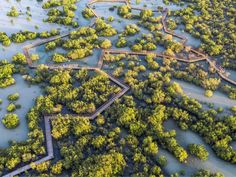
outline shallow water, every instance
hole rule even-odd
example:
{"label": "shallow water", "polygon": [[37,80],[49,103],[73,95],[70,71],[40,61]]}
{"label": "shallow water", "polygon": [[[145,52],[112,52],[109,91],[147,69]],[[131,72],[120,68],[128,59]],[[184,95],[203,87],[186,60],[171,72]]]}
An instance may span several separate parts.
{"label": "shallow water", "polygon": [[14,113],[17,114],[20,119],[20,125],[15,129],[6,129],[0,121],[0,123],[0,148],[3,148],[8,146],[8,141],[11,140],[18,141],[22,141],[27,139],[28,128],[26,119],[25,117],[30,108],[34,105],[35,98],[40,95],[41,95],[41,90],[38,85],[37,87],[36,85],[30,86],[25,82],[21,75],[14,75],[15,80],[16,84],[11,86],[4,89],[0,89],[0,97],[3,101],[3,102],[0,106],[2,109],[0,112],[0,120],[1,120],[6,113],[7,113],[6,108],[10,102],[7,100],[7,96],[14,93],[18,92],[20,94],[20,98],[16,102],[16,104],[20,104],[21,108],[16,110]]}
{"label": "shallow water", "polygon": [[186,45],[192,46],[194,48],[199,48],[201,43],[200,39],[198,39],[194,37],[188,33],[184,31],[184,26],[182,25],[178,25],[177,29],[174,30],[176,34],[182,35],[186,37],[188,40],[187,39]]}
{"label": "shallow water", "polygon": [[224,177],[234,177],[236,173],[236,170],[235,165],[229,163],[222,160],[217,157],[209,145],[206,145],[206,144],[200,136],[195,133],[191,131],[184,131],[179,128],[175,123],[173,120],[169,120],[164,123],[164,127],[168,130],[176,130],[176,137],[177,141],[180,145],[186,149],[187,149],[188,144],[194,143],[197,144],[203,144],[207,150],[209,154],[208,160],[204,161],[202,161],[196,158],[197,157],[190,156],[187,161],[187,164],[181,163],[178,162],[175,157],[168,152],[168,151],[161,149],[160,148],[159,155],[163,155],[167,157],[168,161],[167,165],[164,169],[170,173],[173,173],[178,172],[182,169],[184,170],[186,174],[185,176],[188,177],[192,175],[197,169],[207,169],[213,172],[220,172],[226,176]]}
{"label": "shallow water", "polygon": [[229,75],[229,78],[235,81],[236,81],[236,70],[229,69],[225,69],[227,73],[228,71]]}
{"label": "shallow water", "polygon": [[[57,29],[63,32],[63,31],[67,31],[71,28],[51,23],[46,23],[42,21],[43,19],[47,18],[47,10],[42,9],[42,1],[41,3],[36,0],[26,0],[18,2],[15,0],[2,0],[0,6],[0,32],[6,32],[8,36],[9,35],[10,35],[17,32],[27,30],[31,31],[36,32],[48,31],[52,29]],[[18,52],[22,52],[22,48],[26,45],[32,43],[32,41],[26,41],[26,42],[18,44],[16,44],[12,43],[9,47],[5,47],[0,44],[0,59],[5,59],[10,60],[12,56]],[[18,11],[22,13],[17,17],[9,17],[6,15],[10,10],[12,6],[16,7]],[[30,7],[30,12],[32,16],[30,21],[26,20],[27,14],[26,16],[27,7]],[[35,28],[36,25],[38,25],[38,29]],[[13,23],[11,23],[11,20],[13,20]]]}
{"label": "shallow water", "polygon": [[62,48],[57,48],[54,50],[46,51],[45,49],[45,45],[41,45],[34,48],[30,49],[29,53],[32,54],[38,54],[39,56],[39,60],[34,62],[34,64],[53,64],[57,65],[68,64],[77,64],[80,66],[88,66],[93,67],[97,66],[98,60],[99,62],[99,57],[101,53],[101,50],[97,49],[95,49],[93,50],[93,54],[82,59],[78,59],[73,61],[74,60],[67,61],[63,63],[56,63],[52,61],[52,57],[55,52],[58,53],[65,54],[70,51],[69,50],[65,50]]}
{"label": "shallow water", "polygon": [[182,6],[181,6],[171,3],[168,5],[164,4],[162,0],[144,0],[146,1],[142,0],[139,4],[136,4],[136,0],[131,0],[131,5],[135,7],[143,7],[155,10],[157,10],[157,7],[160,6],[164,8],[167,8],[171,10],[178,10],[184,7],[186,7],[186,5]]}
{"label": "shallow water", "polygon": [[21,44],[17,44],[13,43],[8,47],[5,47],[0,44],[0,59],[5,59],[9,61],[11,61],[12,56],[19,52],[22,53],[23,51],[23,47],[27,44],[32,43],[29,41],[26,42]]}
{"label": "shallow water", "polygon": [[[61,32],[71,30],[72,28],[56,24],[43,22],[43,19],[47,18],[47,10],[42,9],[42,2],[37,2],[37,0],[25,0],[18,2],[15,0],[2,0],[0,6],[0,32],[5,32],[9,35],[18,32],[22,30],[27,30],[37,32],[48,31],[52,29],[57,29],[61,31]],[[16,92],[20,93],[20,99],[16,103],[22,105],[21,109],[16,110],[15,113],[19,116],[20,120],[20,125],[15,129],[11,130],[7,129],[0,123],[0,148],[4,148],[8,146],[8,140],[21,141],[26,140],[28,131],[27,122],[25,117],[30,108],[33,106],[35,98],[41,94],[41,89],[37,86],[28,86],[27,84],[20,75],[15,75],[16,84],[12,86],[8,87],[4,89],[0,89],[0,99],[4,100],[0,106],[2,109],[0,112],[0,120],[7,113],[6,108],[9,103],[7,99],[8,95]],[[9,61],[11,61],[12,56],[19,52],[23,53],[23,48],[24,46],[32,43],[34,41],[28,41],[18,44],[13,43],[9,46],[5,47],[0,44],[0,59],[6,59]],[[19,17],[9,17],[5,14],[10,11],[11,6],[15,6],[20,13]],[[86,6],[87,1],[83,0],[80,5],[77,11],[75,12],[77,17],[82,17],[81,13],[82,9]],[[90,24],[90,21],[83,18],[79,18],[79,25],[86,25]],[[31,18],[30,22],[26,20],[27,14],[26,16],[27,7],[30,7]],[[87,62],[93,63],[89,58]],[[36,24],[39,28],[37,29],[35,28]],[[44,57],[47,58],[47,55]]]}
{"label": "shallow water", "polygon": [[[38,32],[43,31],[45,31],[53,28],[56,29],[66,29],[69,27],[63,27],[63,26],[51,23],[47,23],[43,22],[43,19],[47,18],[47,10],[41,8],[42,4],[41,2],[37,2],[37,0],[24,0],[17,2],[16,0],[12,0],[6,1],[8,0],[3,0],[1,1],[0,10],[0,31],[4,31],[5,32],[9,35],[13,33],[17,32],[21,30],[38,31]],[[9,17],[6,15],[10,10],[12,6],[15,6],[20,13],[21,14],[17,17]],[[30,22],[26,19],[27,15],[26,16],[27,7],[30,7],[31,18]],[[36,24],[39,28],[37,29],[35,28]],[[13,20],[13,23],[10,21]]]}
{"label": "shallow water", "polygon": [[224,94],[218,91],[215,91],[213,96],[209,98],[204,96],[204,89],[198,86],[196,86],[192,84],[181,80],[174,79],[172,80],[180,84],[185,94],[190,97],[193,98],[197,99],[198,101],[210,103],[214,103],[216,105],[214,106],[225,107],[231,107],[236,105],[236,100],[232,100],[230,99]]}
{"label": "shallow water", "polygon": [[[35,0],[23,0],[18,3],[14,0],[8,0],[10,1],[2,0],[0,7],[0,31],[6,31],[8,35],[22,30],[41,31],[49,30],[53,28],[61,29],[61,31],[66,31],[72,28],[65,27],[55,24],[45,23],[41,21],[48,16],[46,16],[47,10],[41,9],[41,3],[39,3]],[[189,143],[193,143],[204,144],[210,154],[209,158],[206,162],[202,162],[193,157],[189,157],[188,164],[181,164],[168,152],[162,149],[159,150],[159,155],[165,155],[169,162],[167,166],[164,169],[170,173],[178,172],[183,169],[187,172],[185,176],[189,176],[198,169],[203,168],[209,169],[212,171],[221,171],[227,177],[233,177],[236,173],[235,165],[231,165],[217,158],[209,146],[205,144],[200,136],[190,131],[181,131],[173,122],[166,122],[164,126],[168,129],[175,129],[177,133],[176,138],[181,145],[186,148]],[[13,130],[6,130],[0,122],[0,148],[7,147],[9,140],[21,141],[27,139],[27,134],[28,130],[25,116],[29,109],[33,106],[35,98],[41,94],[41,89],[37,86],[31,86],[30,88],[20,75],[15,75],[16,85],[4,89],[0,89],[0,98],[3,99],[3,103],[0,107],[3,109],[0,112],[0,120],[6,112],[6,107],[8,104],[7,95],[17,92],[20,92],[20,98],[16,103],[22,105],[22,108],[16,111],[21,120],[21,123],[19,127]],[[178,80],[174,80],[181,85],[184,91],[188,96],[196,99],[202,102],[215,103],[216,106],[229,107],[236,105],[236,101],[231,100],[225,95],[217,91],[211,99],[204,96],[204,90],[201,88],[189,83]],[[126,25],[138,22],[134,20],[128,20],[120,18],[117,14],[117,11],[112,12],[107,9],[115,4],[107,3],[100,3],[95,5],[96,10],[99,15],[107,17],[111,16],[115,17],[115,21],[111,23],[118,31],[122,31]],[[16,52],[22,52],[22,47],[27,44],[32,43],[32,41],[28,41],[22,44],[13,44],[9,47],[3,47],[0,43],[0,58],[9,60]],[[138,5],[136,5],[135,0],[131,0],[132,6],[143,7],[145,3],[148,8],[156,9],[158,5],[173,10],[181,9],[183,7],[171,4],[166,6],[161,0],[144,0]],[[13,4],[24,13],[26,12],[26,7],[30,5],[32,17],[33,18],[29,23],[26,19],[26,15],[21,15],[16,18],[7,17],[6,14],[10,9]],[[95,66],[99,58],[100,52],[99,50],[94,50],[94,54],[82,60],[77,61],[80,65],[84,66],[86,65]],[[81,13],[82,9],[86,6],[87,0],[81,0],[78,4],[78,9],[76,12],[77,20],[81,26],[87,26],[90,24],[91,20],[82,19]],[[45,53],[43,48],[38,47],[30,52],[35,53],[39,53],[42,59],[38,63],[46,63],[54,51]],[[180,25],[175,32],[186,35],[189,39],[187,44],[195,47],[199,47],[200,41],[194,38],[181,30],[183,29]],[[146,30],[141,28],[140,34],[143,33],[150,33]],[[231,71],[231,77],[236,78],[236,73]],[[112,40],[116,40],[118,36],[109,38]],[[160,47],[156,50],[160,52],[164,49]],[[139,35],[129,38],[133,40],[139,36]],[[38,30],[35,29],[35,25],[39,26]],[[231,143],[233,147],[236,147],[235,143]],[[13,18],[14,23],[9,22]],[[121,20],[120,24],[117,19]],[[127,46],[125,49],[130,50]]]}

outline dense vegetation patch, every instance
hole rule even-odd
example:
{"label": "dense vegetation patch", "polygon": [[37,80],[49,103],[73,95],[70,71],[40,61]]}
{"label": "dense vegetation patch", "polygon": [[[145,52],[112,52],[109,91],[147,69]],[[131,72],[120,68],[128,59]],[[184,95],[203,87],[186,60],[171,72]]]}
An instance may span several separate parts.
{"label": "dense vegetation patch", "polygon": [[174,1],[177,2],[186,2],[188,6],[180,10],[173,12],[173,15],[179,17],[179,22],[185,24],[185,30],[190,33],[194,36],[201,39],[202,43],[201,48],[211,56],[218,56],[225,67],[236,68],[235,61],[236,55],[235,50],[236,42],[235,44],[236,38],[235,34],[236,28],[235,23],[235,13],[236,11],[235,6],[235,2],[231,0],[226,1],[214,0],[216,1],[204,0],[205,1],[199,0],[195,0],[190,2],[188,1]]}
{"label": "dense vegetation patch", "polygon": [[13,77],[14,69],[14,65],[10,63],[6,60],[1,60],[0,63],[0,88],[4,88],[14,84],[15,83],[15,79]]}
{"label": "dense vegetation patch", "polygon": [[[33,170],[28,173],[32,176],[129,176],[176,176],[186,174],[183,170],[170,175],[164,167],[170,163],[165,156],[158,155],[162,149],[173,155],[181,163],[190,163],[190,157],[194,156],[203,161],[207,161],[209,155],[204,145],[196,144],[190,144],[184,145],[177,141],[178,132],[174,129],[169,130],[164,124],[170,120],[177,124],[182,131],[192,131],[202,137],[205,143],[210,146],[218,157],[232,164],[236,164],[236,152],[232,145],[235,140],[236,122],[236,109],[233,105],[230,110],[221,108],[216,109],[213,105],[208,106],[194,99],[187,97],[178,83],[173,82],[173,78],[181,79],[195,84],[205,89],[206,96],[211,97],[214,91],[219,89],[228,95],[231,99],[236,99],[236,91],[235,87],[222,82],[214,68],[202,62],[191,64],[181,63],[175,58],[180,57],[188,59],[190,48],[185,46],[172,35],[163,33],[163,26],[160,15],[150,9],[142,10],[135,14],[130,5],[112,6],[109,11],[117,10],[118,16],[127,20],[138,20],[137,24],[133,22],[124,26],[123,30],[114,29],[113,22],[118,21],[113,17],[97,18],[92,26],[79,28],[69,34],[68,38],[62,38],[44,44],[46,52],[53,51],[51,58],[56,64],[85,58],[91,56],[95,48],[108,49],[115,46],[119,48],[127,47],[134,52],[154,51],[144,56],[129,55],[125,52],[117,55],[107,53],[104,57],[104,65],[102,69],[120,80],[129,86],[130,90],[126,95],[119,99],[94,120],[90,120],[83,117],[92,114],[105,103],[121,91],[120,87],[111,81],[107,75],[99,72],[83,70],[69,70],[63,69],[51,70],[45,65],[41,65],[30,73],[25,66],[28,62],[23,54],[18,53],[12,57],[12,63],[2,59],[0,66],[0,87],[4,88],[15,83],[12,75],[17,72],[22,73],[29,84],[39,84],[44,90],[43,95],[38,97],[27,115],[29,131],[29,139],[25,142],[11,142],[9,148],[0,150],[0,175],[7,173],[25,164],[30,164]],[[235,27],[232,23],[234,9],[231,1],[223,2],[213,1],[189,1],[187,7],[172,13],[176,18],[166,20],[169,29],[175,30],[182,21],[185,26],[185,30],[202,39],[201,48],[210,55],[221,57],[224,65],[234,68],[234,35]],[[47,10],[48,17],[45,21],[69,26],[78,27],[78,23],[75,15],[77,8],[77,0],[51,0],[43,3],[42,7]],[[57,30],[39,33],[27,31],[21,31],[8,37],[4,32],[0,33],[0,42],[7,47],[11,42],[20,43],[38,38],[45,38],[59,34]],[[51,161],[46,161],[38,165],[32,162],[42,158],[47,154],[43,124],[45,115],[56,115],[51,121],[53,143],[57,157]],[[9,113],[1,120],[6,128],[16,128],[19,124],[19,118],[14,114]],[[8,96],[9,102],[7,112],[12,112],[19,107],[15,102],[20,97],[17,93]],[[219,173],[214,173],[204,170],[198,170],[192,177],[203,176],[210,177],[223,175]],[[90,19],[94,17],[93,10],[87,7],[82,12],[83,17]],[[163,57],[157,57],[154,52],[163,47]],[[56,53],[56,48],[63,48],[67,53]],[[36,53],[30,56],[34,60],[40,59]],[[9,15],[16,16],[16,10],[12,9]],[[199,57],[195,54],[190,53],[194,57]],[[209,17],[217,17],[219,13],[219,19]],[[211,6],[216,7],[212,11]],[[144,28],[147,32],[143,33]]]}
{"label": "dense vegetation patch", "polygon": [[3,125],[7,128],[9,129],[13,129],[17,127],[19,125],[20,121],[17,115],[15,114],[7,114],[3,117],[2,121]]}

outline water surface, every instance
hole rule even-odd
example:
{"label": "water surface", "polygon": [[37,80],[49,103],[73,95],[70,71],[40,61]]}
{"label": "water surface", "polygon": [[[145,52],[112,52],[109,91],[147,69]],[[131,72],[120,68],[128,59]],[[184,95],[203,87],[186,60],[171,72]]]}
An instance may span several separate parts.
{"label": "water surface", "polygon": [[16,84],[11,86],[4,89],[0,89],[0,97],[3,101],[3,102],[0,106],[2,110],[0,112],[0,120],[2,120],[3,116],[7,113],[6,109],[9,103],[8,99],[7,101],[7,96],[10,94],[16,93],[16,92],[20,94],[20,98],[16,102],[16,104],[20,104],[21,108],[16,110],[14,113],[17,114],[20,119],[20,125],[15,129],[6,129],[0,121],[0,148],[4,148],[8,146],[8,141],[11,140],[18,141],[22,141],[27,139],[28,128],[26,119],[25,117],[30,108],[34,105],[35,100],[38,96],[42,94],[41,91],[40,87],[36,85],[29,86],[24,80],[21,75],[14,75],[15,80]]}

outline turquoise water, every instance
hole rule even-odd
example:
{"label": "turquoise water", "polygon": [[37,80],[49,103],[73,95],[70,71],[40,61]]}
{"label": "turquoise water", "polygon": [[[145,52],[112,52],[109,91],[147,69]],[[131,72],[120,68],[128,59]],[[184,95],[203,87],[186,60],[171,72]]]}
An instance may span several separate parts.
{"label": "turquoise water", "polygon": [[0,97],[3,101],[3,102],[0,106],[1,109],[0,114],[0,120],[2,120],[2,117],[7,113],[6,108],[8,106],[9,102],[6,97],[10,94],[16,93],[16,92],[20,94],[20,98],[16,102],[16,104],[20,104],[21,108],[16,110],[14,113],[17,114],[20,119],[20,125],[15,129],[7,129],[2,125],[4,124],[0,123],[0,148],[3,148],[8,146],[8,141],[11,140],[18,141],[22,141],[27,139],[28,128],[26,119],[25,117],[30,108],[34,105],[35,98],[40,95],[41,95],[41,90],[38,85],[37,87],[36,85],[30,86],[24,80],[21,75],[14,75],[15,80],[16,84],[11,86],[4,89],[0,89]]}

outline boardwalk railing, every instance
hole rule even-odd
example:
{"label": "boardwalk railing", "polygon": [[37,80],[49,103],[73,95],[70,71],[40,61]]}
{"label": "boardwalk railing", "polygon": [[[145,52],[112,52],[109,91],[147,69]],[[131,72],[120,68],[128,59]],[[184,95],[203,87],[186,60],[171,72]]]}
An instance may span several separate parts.
{"label": "boardwalk railing", "polygon": [[[46,143],[47,152],[47,156],[37,161],[31,163],[15,170],[16,171],[11,172],[6,175],[2,176],[5,177],[12,177],[31,169],[33,164],[37,165],[49,160],[50,160],[55,157],[54,156],[53,146],[52,142],[51,127],[50,121],[51,119],[55,119],[57,117],[54,115],[50,116],[45,116],[44,119]],[[109,79],[115,83],[119,86],[123,88],[122,89],[118,94],[116,94],[104,104],[101,106],[90,116],[82,117],[84,118],[92,120],[94,119],[105,110],[119,98],[125,94],[129,89],[130,88],[115,78],[111,75],[97,68],[96,68],[92,70],[94,70],[107,75]],[[80,116],[78,115],[72,115],[75,116]]]}
{"label": "boardwalk railing", "polygon": [[[236,82],[225,75],[225,70],[221,67],[217,66],[213,63],[211,61],[208,57],[208,56],[203,53],[191,48],[189,52],[191,52],[199,56],[199,57],[192,56],[189,58],[185,58],[173,56],[171,56],[155,53],[154,54],[158,57],[167,58],[172,58],[182,62],[190,63],[197,62],[205,60],[215,69],[220,77],[224,80],[236,86]],[[55,36],[51,38],[44,40],[42,40],[36,43],[31,45],[24,48],[24,53],[27,59],[28,64],[31,68],[35,68],[38,66],[36,65],[32,66],[32,60],[29,54],[29,49],[48,42],[58,39],[62,37],[68,36],[70,33],[70,31],[59,36]],[[104,54],[105,54],[103,50],[99,60],[99,61],[96,67],[84,67],[74,64],[67,64],[63,66],[59,65],[52,65],[48,64],[49,69],[57,69],[61,68],[76,69],[85,69],[92,70],[96,68],[101,68],[103,63],[103,58]],[[168,12],[169,10],[167,8],[163,10],[162,15],[162,23],[164,31],[164,32],[180,39],[181,39],[183,45],[187,48],[186,43],[188,39],[184,36],[175,33],[175,32],[171,31],[167,28],[166,21],[167,15],[168,17]],[[127,0],[92,0],[87,3],[87,7],[91,9],[94,14],[97,18],[99,17],[97,13],[92,9],[91,5],[95,4],[96,3],[108,2],[117,3],[124,3],[128,5],[129,5],[129,1]],[[152,53],[154,52],[141,51],[143,52],[130,52],[127,54],[136,55],[147,55],[148,53]],[[131,5],[131,9],[138,10],[145,10],[145,8],[141,8],[133,7]],[[111,50],[108,52],[113,53],[117,53],[118,55],[118,52],[127,53],[127,51],[111,51]],[[95,25],[93,21],[90,25],[91,26]]]}
{"label": "boardwalk railing", "polygon": [[45,132],[47,153],[47,156],[41,159],[31,163],[31,164],[26,165],[20,168],[18,168],[18,169],[3,176],[4,177],[13,177],[19,174],[31,169],[32,167],[32,163],[36,165],[40,164],[44,162],[52,159],[53,157],[54,159],[54,154],[52,141],[51,130],[50,122],[48,121],[50,121],[48,117],[44,117]]}
{"label": "boardwalk railing", "polygon": [[204,57],[191,58],[191,59],[182,58],[174,56],[166,55],[159,53],[147,51],[138,52],[134,52],[125,50],[114,50],[110,49],[112,50],[105,50],[105,53],[110,54],[123,54],[134,55],[145,56],[149,54],[152,54],[156,56],[156,57],[167,58],[172,58],[182,62],[191,63],[200,61],[205,60],[206,60],[206,59],[205,55]]}

